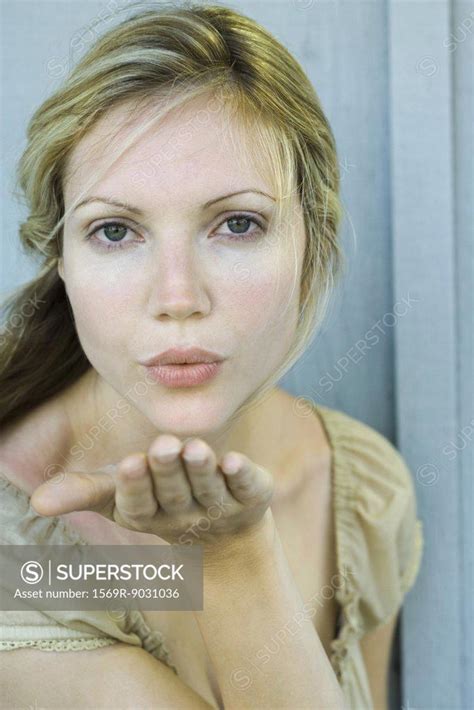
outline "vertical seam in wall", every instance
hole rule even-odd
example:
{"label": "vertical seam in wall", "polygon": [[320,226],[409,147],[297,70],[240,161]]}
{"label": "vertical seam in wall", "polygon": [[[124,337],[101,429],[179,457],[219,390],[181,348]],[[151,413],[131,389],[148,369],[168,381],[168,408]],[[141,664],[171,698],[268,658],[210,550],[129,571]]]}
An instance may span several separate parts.
{"label": "vertical seam in wall", "polygon": [[[389,191],[388,210],[388,236],[390,247],[390,258],[391,262],[389,271],[390,277],[390,286],[392,302],[392,308],[396,301],[397,290],[393,221],[393,174],[392,167],[393,163],[392,136],[392,123],[391,62],[390,43],[391,39],[390,30],[390,0],[384,0],[386,36],[386,74],[387,78],[386,105],[387,147],[387,158],[388,166],[387,170]],[[398,361],[397,354],[397,325],[394,326],[392,341],[392,359],[393,401],[394,405],[393,420],[394,444],[398,446],[398,410],[397,365]]]}
{"label": "vertical seam in wall", "polygon": [[[396,301],[397,293],[396,270],[393,222],[393,162],[392,137],[393,133],[392,120],[391,31],[391,21],[390,0],[384,0],[386,51],[386,110],[387,150],[387,174],[389,198],[387,207],[388,211],[388,235],[390,247],[390,285],[392,304]],[[393,328],[392,345],[392,370],[393,404],[394,409],[393,418],[394,444],[398,447],[399,437],[399,425],[398,376],[397,326]],[[395,690],[397,707],[401,707],[404,696],[404,686],[402,657],[403,645],[402,609],[398,619],[395,637],[397,645],[396,651],[398,658],[398,672],[396,676],[397,684]],[[393,662],[395,647],[391,654],[391,662]],[[387,696],[390,688],[387,688]]]}
{"label": "vertical seam in wall", "polygon": [[[455,392],[456,432],[460,428],[462,420],[461,401],[461,382],[462,370],[460,340],[461,334],[460,314],[461,310],[459,278],[460,270],[460,249],[459,228],[457,214],[458,177],[457,173],[458,159],[458,138],[456,120],[457,111],[456,90],[457,60],[457,45],[449,58],[450,90],[451,155],[452,159],[451,168],[452,173],[451,188],[453,251],[452,261],[453,265],[453,302],[454,306],[453,321],[455,357],[456,368],[455,379]],[[463,622],[465,615],[465,607],[466,601],[462,594],[463,583],[458,586],[459,610],[458,620],[461,645],[459,662],[461,669],[460,677],[461,681],[460,693],[463,706],[466,693],[465,676],[463,671],[464,646],[467,638],[463,632]],[[459,580],[463,581],[465,577],[463,546],[464,519],[463,514],[463,477],[458,475],[458,495],[459,529],[458,547]],[[456,8],[456,0],[450,0],[448,6],[448,23],[450,35],[454,34],[454,26],[457,15]],[[459,474],[462,467],[462,457],[457,457],[456,468]]]}

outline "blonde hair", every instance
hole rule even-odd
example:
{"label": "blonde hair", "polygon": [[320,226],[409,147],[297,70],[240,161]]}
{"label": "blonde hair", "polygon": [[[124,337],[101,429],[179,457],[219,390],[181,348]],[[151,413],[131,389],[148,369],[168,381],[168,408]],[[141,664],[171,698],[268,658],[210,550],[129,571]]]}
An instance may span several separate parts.
{"label": "blonde hair", "polygon": [[[254,20],[223,6],[192,4],[160,4],[157,8],[135,13],[102,35],[73,69],[60,88],[35,111],[28,124],[26,149],[19,160],[16,177],[29,209],[29,217],[20,226],[20,238],[25,251],[43,261],[37,276],[13,291],[3,304],[7,316],[0,337],[0,422],[5,425],[73,383],[91,367],[79,341],[64,284],[58,273],[58,260],[62,254],[62,226],[65,219],[63,189],[72,150],[102,116],[125,102],[132,102],[138,112],[151,106],[151,123],[193,97],[210,93],[221,109],[238,118],[243,140],[251,133],[262,154],[267,154],[278,196],[279,223],[283,223],[291,195],[296,196],[304,218],[306,240],[300,285],[300,312],[294,340],[281,366],[239,407],[239,414],[259,402],[307,349],[324,317],[335,282],[344,260],[338,241],[338,227],[342,214],[339,192],[340,176],[334,137],[315,91],[302,68],[284,46]],[[151,124],[141,122],[140,135]],[[166,99],[157,110],[157,99]]]}

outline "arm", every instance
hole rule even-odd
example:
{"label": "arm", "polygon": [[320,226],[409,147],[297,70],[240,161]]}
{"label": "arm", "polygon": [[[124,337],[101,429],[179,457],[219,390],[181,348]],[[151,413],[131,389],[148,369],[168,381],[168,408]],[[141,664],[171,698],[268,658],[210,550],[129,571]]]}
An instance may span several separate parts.
{"label": "arm", "polygon": [[264,525],[247,537],[244,532],[231,543],[204,550],[204,609],[194,613],[215,669],[226,710],[254,707],[263,708],[289,708],[339,710],[345,707],[342,691],[311,620],[303,613],[303,602],[289,568],[271,512],[268,509]]}
{"label": "arm", "polygon": [[107,647],[87,650],[61,652],[40,650],[35,648],[21,648],[0,653],[0,708],[45,708],[59,710],[72,707],[76,710],[90,710],[94,708],[119,708],[123,710],[151,709],[156,710],[217,710],[218,706],[211,698],[205,699],[177,677],[172,670],[141,648],[122,643],[118,643]]}
{"label": "arm", "polygon": [[[230,462],[226,455],[218,467],[215,453],[199,439],[199,448],[206,447],[204,461],[193,463],[193,441],[186,443],[184,453],[178,439],[172,459],[160,451],[168,435],[161,435],[153,443],[149,455],[132,456],[119,463],[115,472],[73,473],[63,476],[60,486],[41,485],[32,495],[32,504],[39,513],[52,515],[78,510],[95,510],[125,528],[154,534],[170,543],[182,543],[190,527],[207,515],[210,505],[219,504],[223,514],[209,521],[209,528],[200,537],[204,544],[204,610],[194,614],[215,669],[220,691],[227,710],[239,707],[288,708],[339,710],[344,707],[343,694],[311,619],[306,618],[303,602],[286,560],[270,507],[274,484],[272,473],[241,454],[232,451]],[[255,656],[256,662],[247,681],[242,679],[242,666]],[[279,645],[276,653],[265,658],[265,644],[275,644],[275,638]],[[184,472],[180,453],[187,462]],[[229,470],[237,458],[237,470]],[[170,460],[160,461],[161,455]]]}
{"label": "arm", "polygon": [[388,699],[388,681],[393,639],[398,617],[396,614],[390,621],[362,637],[360,644],[361,649],[367,671],[374,706],[374,710],[388,710],[389,706]]}

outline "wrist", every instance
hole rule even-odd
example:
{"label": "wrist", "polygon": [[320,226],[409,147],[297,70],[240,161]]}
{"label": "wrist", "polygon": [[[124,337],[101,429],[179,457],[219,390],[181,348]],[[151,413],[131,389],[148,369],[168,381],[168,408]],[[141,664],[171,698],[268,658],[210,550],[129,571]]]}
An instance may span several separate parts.
{"label": "wrist", "polygon": [[229,574],[235,573],[241,576],[245,573],[252,573],[261,567],[262,562],[271,555],[274,549],[277,531],[272,512],[269,507],[258,523],[247,527],[210,544],[203,544],[203,570],[207,580],[224,581],[229,579]]}

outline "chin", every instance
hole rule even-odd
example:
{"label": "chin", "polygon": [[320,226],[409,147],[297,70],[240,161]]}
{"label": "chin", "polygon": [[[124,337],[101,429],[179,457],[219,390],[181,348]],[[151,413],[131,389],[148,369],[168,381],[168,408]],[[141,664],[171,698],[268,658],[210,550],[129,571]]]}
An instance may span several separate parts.
{"label": "chin", "polygon": [[174,390],[173,398],[161,398],[149,407],[144,413],[159,432],[173,434],[180,438],[193,437],[203,438],[219,430],[225,425],[230,413],[221,398],[214,398],[205,393],[191,398],[188,392],[186,397],[175,396],[178,390]]}

